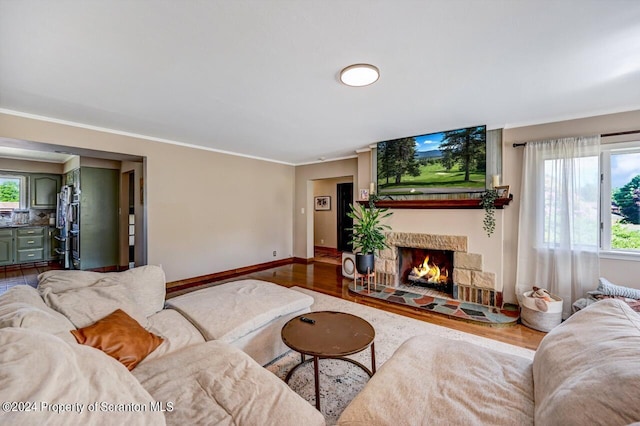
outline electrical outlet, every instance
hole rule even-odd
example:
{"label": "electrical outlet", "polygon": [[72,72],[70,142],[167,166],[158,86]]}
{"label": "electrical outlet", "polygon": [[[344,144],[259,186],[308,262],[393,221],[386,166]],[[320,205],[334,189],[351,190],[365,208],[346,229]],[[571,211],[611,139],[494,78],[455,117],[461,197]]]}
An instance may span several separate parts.
{"label": "electrical outlet", "polygon": [[273,256],[276,257],[277,255],[277,251],[274,250],[273,252]]}
{"label": "electrical outlet", "polygon": [[322,244],[324,244],[324,239],[321,239],[320,242]]}

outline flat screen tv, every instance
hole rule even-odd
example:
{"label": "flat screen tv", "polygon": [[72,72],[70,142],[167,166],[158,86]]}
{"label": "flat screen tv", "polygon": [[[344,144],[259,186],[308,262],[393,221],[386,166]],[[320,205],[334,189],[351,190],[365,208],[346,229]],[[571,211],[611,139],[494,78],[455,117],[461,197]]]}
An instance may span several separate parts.
{"label": "flat screen tv", "polygon": [[482,125],[385,141],[377,143],[377,155],[376,166],[378,194],[380,197],[391,198],[398,196],[402,198],[427,194],[446,194],[483,192],[486,187],[486,126]]}

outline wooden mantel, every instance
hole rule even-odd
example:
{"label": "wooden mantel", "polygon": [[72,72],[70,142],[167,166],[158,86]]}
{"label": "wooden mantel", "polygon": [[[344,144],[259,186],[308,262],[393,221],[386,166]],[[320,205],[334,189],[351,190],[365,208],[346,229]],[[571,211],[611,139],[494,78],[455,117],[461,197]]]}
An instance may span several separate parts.
{"label": "wooden mantel", "polygon": [[[375,202],[375,206],[381,208],[404,209],[482,209],[481,200],[477,198],[473,199],[451,199],[417,200],[379,200]],[[500,198],[495,200],[494,204],[496,209],[502,209],[512,201],[513,197],[511,194],[508,198]],[[368,201],[359,201],[357,202],[364,205],[369,203]]]}

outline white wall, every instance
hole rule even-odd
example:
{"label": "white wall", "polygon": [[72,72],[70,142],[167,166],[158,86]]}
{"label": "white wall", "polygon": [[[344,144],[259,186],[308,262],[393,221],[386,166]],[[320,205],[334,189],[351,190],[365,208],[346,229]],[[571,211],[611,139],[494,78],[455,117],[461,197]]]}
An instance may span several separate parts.
{"label": "white wall", "polygon": [[[143,156],[147,158],[146,193],[145,205],[148,213],[148,263],[163,265],[169,282],[286,258],[292,256],[293,228],[292,210],[294,187],[294,167],[286,165],[234,156],[111,133],[5,114],[0,114],[0,137]],[[275,249],[277,256],[271,256]]]}

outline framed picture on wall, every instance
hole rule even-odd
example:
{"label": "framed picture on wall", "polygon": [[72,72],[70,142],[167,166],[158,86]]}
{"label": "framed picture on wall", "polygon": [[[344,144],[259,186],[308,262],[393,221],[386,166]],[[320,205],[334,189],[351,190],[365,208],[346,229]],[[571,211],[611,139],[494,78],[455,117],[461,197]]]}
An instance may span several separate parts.
{"label": "framed picture on wall", "polygon": [[499,199],[500,198],[508,198],[509,196],[510,187],[509,185],[506,185],[502,186],[496,186],[493,188],[497,191]]}
{"label": "framed picture on wall", "polygon": [[319,196],[315,197],[315,210],[318,211],[326,211],[331,210],[331,197],[329,196]]}

